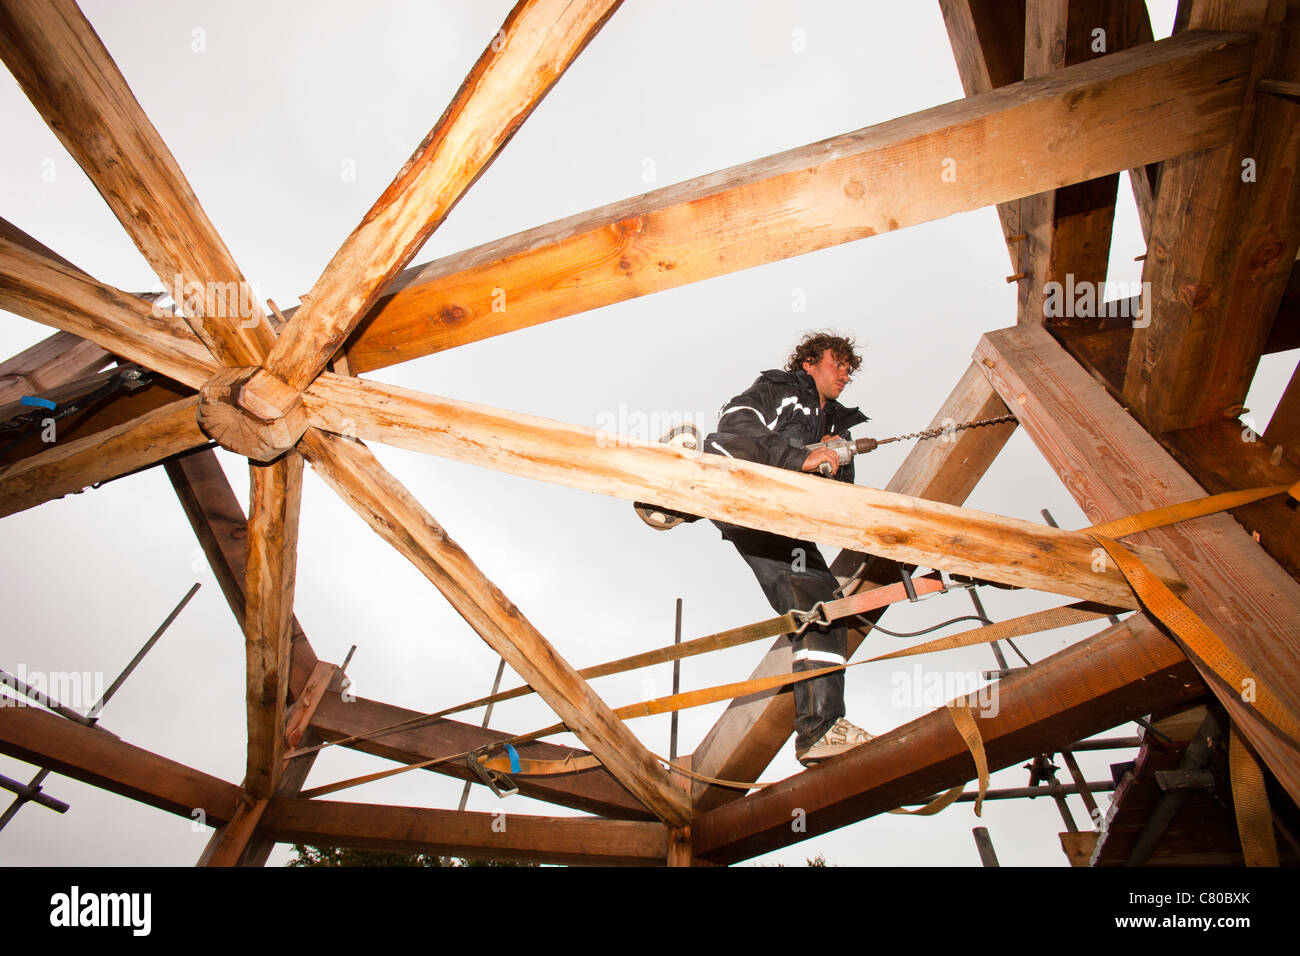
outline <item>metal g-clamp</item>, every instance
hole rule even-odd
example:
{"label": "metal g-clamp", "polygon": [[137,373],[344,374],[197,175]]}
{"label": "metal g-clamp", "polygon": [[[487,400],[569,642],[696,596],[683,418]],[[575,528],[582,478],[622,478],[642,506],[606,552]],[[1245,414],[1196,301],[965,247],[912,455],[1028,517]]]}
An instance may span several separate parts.
{"label": "metal g-clamp", "polygon": [[467,758],[468,767],[478,778],[482,783],[490,788],[497,797],[513,796],[519,792],[518,787],[508,775],[486,767],[483,762],[495,745],[485,745],[472,753]]}

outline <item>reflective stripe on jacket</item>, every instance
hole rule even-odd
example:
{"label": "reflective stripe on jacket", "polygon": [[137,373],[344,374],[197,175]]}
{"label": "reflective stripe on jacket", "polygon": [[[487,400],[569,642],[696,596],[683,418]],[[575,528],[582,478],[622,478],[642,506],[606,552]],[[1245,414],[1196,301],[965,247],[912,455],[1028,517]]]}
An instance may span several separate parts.
{"label": "reflective stripe on jacket", "polygon": [[[703,451],[799,471],[807,456],[806,446],[819,442],[827,434],[846,438],[853,426],[869,420],[858,408],[847,408],[831,398],[820,410],[817,389],[812,377],[802,370],[795,372],[771,370],[762,373],[749,388],[723,406],[716,430],[705,438]],[[855,480],[854,466],[851,462],[839,469],[835,477],[850,484]]]}

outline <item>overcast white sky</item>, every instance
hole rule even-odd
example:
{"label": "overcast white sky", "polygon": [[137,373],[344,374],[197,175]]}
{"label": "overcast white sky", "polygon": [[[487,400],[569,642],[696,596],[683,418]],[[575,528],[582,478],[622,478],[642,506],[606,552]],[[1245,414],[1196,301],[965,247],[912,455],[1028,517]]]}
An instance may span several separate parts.
{"label": "overcast white sky", "polygon": [[[284,308],[296,303],[438,117],[512,5],[506,0],[406,3],[90,0],[81,4],[247,276]],[[937,3],[627,0],[414,261],[422,262],[625,197],[959,98],[962,94]],[[981,333],[1015,323],[1015,296],[994,210],[985,209],[563,319],[372,374],[376,380],[590,426],[637,414],[687,415],[711,427],[720,404],[784,358],[805,329],[828,327],[853,333],[865,348],[864,367],[843,398],[874,419],[856,433],[884,437],[924,428],[964,370]],[[0,668],[34,671],[102,671],[110,681],[193,581],[204,583],[198,596],[108,708],[102,724],[133,743],[233,782],[242,779],[245,747],[242,639],[161,468],[13,516],[0,523],[0,581],[8,614],[0,642]],[[579,667],[671,642],[674,598],[684,598],[687,639],[772,615],[745,564],[706,522],[657,535],[635,518],[629,503],[374,445],[379,457],[568,660]],[[424,579],[308,471],[302,512],[296,612],[319,657],[336,662],[358,644],[350,672],[360,695],[428,711],[487,692],[497,658]],[[156,278],[87,180],[6,73],[0,73],[0,214],[101,280],[131,292],[159,288]],[[926,820],[884,815],[754,861],[798,864],[819,853],[838,865],[978,864],[970,828],[986,825],[1004,865],[1064,865],[1056,807],[1040,800],[989,802],[980,821],[964,803]],[[73,806],[63,817],[29,804],[0,835],[0,864],[193,864],[209,836],[186,820],[56,775],[46,789]],[[1025,436],[1017,433],[967,504],[1035,521],[1046,506],[1066,528],[1088,523]],[[893,666],[850,671],[849,718],[878,734],[933,708],[891,705]],[[420,771],[347,792],[341,799],[454,808],[462,783]],[[763,652],[752,646],[685,662],[684,689],[743,679]],[[1125,181],[1121,189],[1110,278],[1137,281],[1142,242]],[[612,706],[669,692],[668,666],[596,683]],[[909,631],[971,610],[961,592],[887,615],[884,625]],[[1291,371],[1286,356],[1268,356],[1250,401],[1263,427]],[[340,749],[318,759],[311,786],[392,765]],[[497,707],[492,725],[522,732],[554,721],[546,707],[528,699]],[[858,483],[882,488],[908,449],[897,444],[858,461]],[[985,591],[995,620],[1061,602],[1050,595]],[[0,324],[0,353],[10,356],[51,331],[7,313]],[[552,814],[568,811],[516,797],[503,802],[476,787],[470,809]],[[723,706],[683,712],[680,750],[691,752]],[[1019,642],[1035,661],[1096,629],[1054,631]],[[967,674],[994,666],[990,651],[981,647],[924,665]],[[632,724],[652,751],[668,752],[667,716]],[[219,452],[238,495],[248,494],[245,461]],[[1080,756],[1090,779],[1105,779],[1118,754]],[[1156,36],[1169,34],[1174,2],[1151,3]],[[1025,786],[1026,772],[1016,767],[993,776],[993,786]],[[0,775],[28,779],[35,768],[0,757]],[[798,771],[788,745],[764,779]],[[891,638],[872,636],[863,650],[892,649]]]}

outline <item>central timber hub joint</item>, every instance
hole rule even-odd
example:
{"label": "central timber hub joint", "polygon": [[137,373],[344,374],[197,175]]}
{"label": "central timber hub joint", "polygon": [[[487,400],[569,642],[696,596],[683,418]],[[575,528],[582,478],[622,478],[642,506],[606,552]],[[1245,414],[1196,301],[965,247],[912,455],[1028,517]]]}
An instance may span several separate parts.
{"label": "central timber hub joint", "polygon": [[256,461],[270,461],[295,446],[307,428],[308,421],[301,393],[265,369],[256,367],[235,367],[220,370],[201,388],[198,421],[204,432],[223,447]]}

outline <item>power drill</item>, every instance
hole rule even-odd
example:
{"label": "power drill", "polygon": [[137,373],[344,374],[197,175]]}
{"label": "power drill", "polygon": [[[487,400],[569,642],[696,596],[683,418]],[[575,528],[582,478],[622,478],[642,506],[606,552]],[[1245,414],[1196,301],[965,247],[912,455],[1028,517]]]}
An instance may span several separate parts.
{"label": "power drill", "polygon": [[876,439],[865,437],[857,439],[834,438],[829,441],[806,445],[806,450],[810,452],[824,448],[832,449],[838,456],[838,464],[834,469],[829,463],[822,463],[818,468],[818,472],[825,477],[832,477],[839,468],[849,463],[855,455],[869,452],[874,450],[878,447],[879,443]]}

